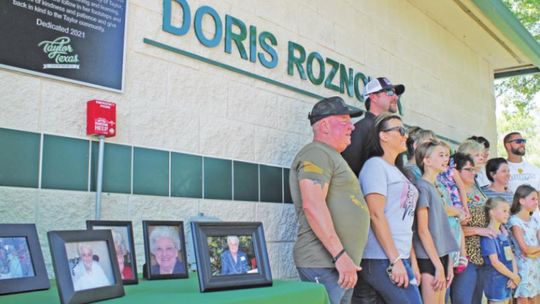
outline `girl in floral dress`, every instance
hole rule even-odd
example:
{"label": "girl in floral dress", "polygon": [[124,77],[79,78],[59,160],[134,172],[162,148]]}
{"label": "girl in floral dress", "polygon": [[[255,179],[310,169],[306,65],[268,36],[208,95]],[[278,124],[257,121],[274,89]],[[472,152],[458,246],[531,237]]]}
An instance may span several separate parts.
{"label": "girl in floral dress", "polygon": [[539,240],[540,222],[537,218],[532,216],[533,211],[538,207],[538,193],[535,188],[529,185],[521,185],[516,189],[511,210],[512,216],[509,221],[509,226],[511,227],[512,237],[521,282],[517,287],[514,294],[518,304],[535,304],[540,296],[540,244]]}

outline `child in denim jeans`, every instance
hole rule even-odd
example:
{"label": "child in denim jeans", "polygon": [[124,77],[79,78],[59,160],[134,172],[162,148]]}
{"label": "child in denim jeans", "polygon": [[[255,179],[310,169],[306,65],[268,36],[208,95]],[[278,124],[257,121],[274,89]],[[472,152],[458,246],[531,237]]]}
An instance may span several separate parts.
{"label": "child in denim jeans", "polygon": [[507,223],[510,216],[510,209],[509,204],[502,198],[498,197],[488,199],[485,206],[487,214],[490,220],[488,227],[500,233],[494,238],[486,237],[482,236],[480,240],[481,252],[486,264],[487,275],[484,284],[484,291],[489,303],[510,303],[512,292],[511,290],[517,287],[521,280],[519,275],[507,232],[503,225]]}

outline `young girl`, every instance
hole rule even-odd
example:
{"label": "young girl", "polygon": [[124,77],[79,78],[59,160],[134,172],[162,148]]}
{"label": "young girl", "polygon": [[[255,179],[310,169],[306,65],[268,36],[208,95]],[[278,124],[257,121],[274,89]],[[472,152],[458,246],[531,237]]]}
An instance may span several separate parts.
{"label": "young girl", "polygon": [[444,304],[446,291],[453,278],[453,262],[449,260],[449,253],[459,251],[459,246],[452,233],[445,209],[445,204],[435,185],[437,175],[447,169],[449,158],[449,151],[447,147],[439,142],[432,141],[421,144],[415,152],[416,162],[422,173],[422,179],[417,180],[416,185],[419,191],[419,197],[416,212],[415,233],[413,237],[413,243],[421,276],[421,292],[424,303],[435,303]]}
{"label": "young girl", "polygon": [[511,289],[515,289],[521,280],[518,274],[516,263],[511,248],[508,233],[502,224],[507,224],[510,214],[510,206],[504,199],[500,197],[488,199],[485,206],[486,214],[489,219],[489,223],[488,228],[498,232],[496,239],[494,238],[481,236],[480,240],[481,252],[486,264],[486,278],[484,282],[484,292],[490,304],[497,303],[509,304],[511,297]]}
{"label": "young girl", "polygon": [[[436,187],[443,197],[446,204],[445,207],[452,232],[454,236],[460,245],[460,251],[450,253],[449,257],[455,267],[454,272],[458,274],[464,271],[468,264],[468,260],[465,245],[465,239],[461,224],[462,221],[468,221],[470,218],[470,213],[467,204],[467,197],[459,174],[456,168],[454,157],[450,159],[450,161],[448,168],[437,176]],[[450,147],[443,142],[443,143],[450,152]]]}
{"label": "young girl", "polygon": [[529,185],[521,185],[516,189],[511,210],[512,215],[509,221],[509,227],[511,227],[512,237],[519,274],[522,280],[520,284],[518,285],[514,294],[518,304],[535,304],[535,298],[540,295],[540,247],[538,233],[540,229],[540,223],[538,218],[531,216],[538,206],[538,193],[535,188]]}

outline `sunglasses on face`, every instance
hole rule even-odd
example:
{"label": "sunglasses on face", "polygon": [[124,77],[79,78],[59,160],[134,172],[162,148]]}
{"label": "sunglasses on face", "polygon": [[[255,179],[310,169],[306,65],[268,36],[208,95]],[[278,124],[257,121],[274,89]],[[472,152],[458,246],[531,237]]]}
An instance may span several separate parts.
{"label": "sunglasses on face", "polygon": [[517,138],[519,139],[514,139],[509,141],[509,143],[514,143],[512,142],[519,144],[524,144],[528,141],[526,139],[522,138]]}
{"label": "sunglasses on face", "polygon": [[402,126],[395,126],[397,127],[393,127],[386,129],[382,130],[382,132],[387,132],[394,131],[394,130],[398,131],[401,136],[403,136],[407,135],[407,130]]}
{"label": "sunglasses on face", "polygon": [[386,89],[388,90],[384,90],[377,92],[380,93],[384,93],[388,96],[390,97],[396,95],[395,91],[392,89]]}

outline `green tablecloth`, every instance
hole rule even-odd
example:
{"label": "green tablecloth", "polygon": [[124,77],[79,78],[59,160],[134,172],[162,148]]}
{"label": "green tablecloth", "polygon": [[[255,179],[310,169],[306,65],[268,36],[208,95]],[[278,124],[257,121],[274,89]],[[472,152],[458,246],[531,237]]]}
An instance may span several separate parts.
{"label": "green tablecloth", "polygon": [[[274,280],[272,287],[267,287],[221,291],[200,293],[196,273],[190,273],[190,279],[158,280],[149,281],[140,279],[138,285],[124,285],[125,296],[100,302],[101,303],[153,303],[157,304],[180,303],[232,303],[239,304],[244,303],[255,304],[284,304],[288,303],[325,304],[329,302],[325,289],[322,285],[311,283],[291,281]],[[0,296],[0,304],[12,304],[35,303],[43,304],[52,303],[59,303],[59,298],[55,282],[51,280],[51,289],[42,291]]]}

